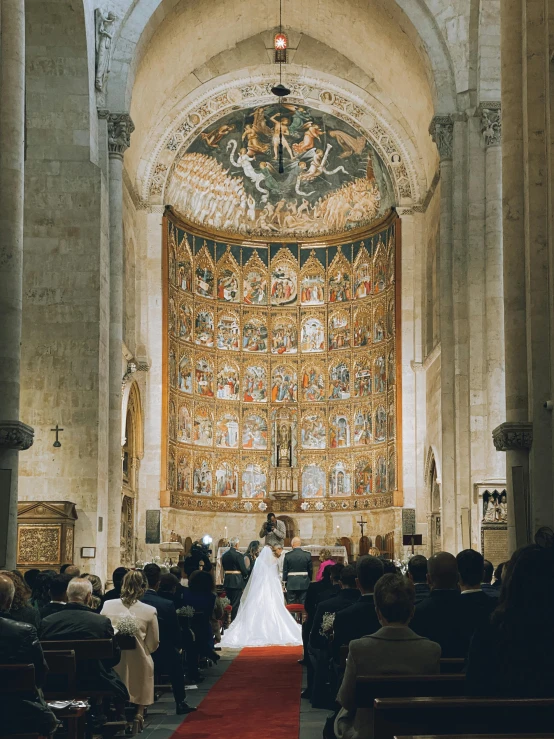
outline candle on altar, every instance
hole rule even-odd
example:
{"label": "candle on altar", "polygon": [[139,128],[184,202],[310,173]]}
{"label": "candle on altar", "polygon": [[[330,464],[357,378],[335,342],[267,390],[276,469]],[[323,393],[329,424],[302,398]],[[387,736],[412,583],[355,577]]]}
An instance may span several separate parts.
{"label": "candle on altar", "polygon": [[224,529],[224,539],[227,540],[227,535],[228,529],[227,531],[227,526],[225,526]]}

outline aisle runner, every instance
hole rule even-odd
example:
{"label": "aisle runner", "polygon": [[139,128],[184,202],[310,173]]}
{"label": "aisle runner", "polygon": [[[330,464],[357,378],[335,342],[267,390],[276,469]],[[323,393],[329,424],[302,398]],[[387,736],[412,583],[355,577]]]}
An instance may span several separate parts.
{"label": "aisle runner", "polygon": [[269,647],[265,648],[246,648],[242,650],[222,677],[210,691],[195,713],[189,715],[173,734],[171,739],[205,739],[222,736],[232,739],[294,739],[299,736],[300,702],[302,670],[297,661],[303,655],[300,647]]}

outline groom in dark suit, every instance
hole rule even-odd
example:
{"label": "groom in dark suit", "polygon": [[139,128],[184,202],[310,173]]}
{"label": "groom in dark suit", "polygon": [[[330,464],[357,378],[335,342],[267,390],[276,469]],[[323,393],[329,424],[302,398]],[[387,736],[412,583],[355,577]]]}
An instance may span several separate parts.
{"label": "groom in dark suit", "polygon": [[304,604],[306,597],[307,590],[312,579],[313,569],[311,554],[301,548],[301,541],[299,537],[294,537],[291,543],[292,550],[286,553],[283,566],[283,574],[282,578],[286,588],[286,599],[288,604]]}
{"label": "groom in dark suit", "polygon": [[248,575],[248,571],[245,564],[243,555],[238,551],[239,539],[235,537],[230,540],[230,548],[221,556],[221,564],[225,574],[224,577],[223,586],[232,606],[231,619],[234,620],[237,614],[242,594]]}

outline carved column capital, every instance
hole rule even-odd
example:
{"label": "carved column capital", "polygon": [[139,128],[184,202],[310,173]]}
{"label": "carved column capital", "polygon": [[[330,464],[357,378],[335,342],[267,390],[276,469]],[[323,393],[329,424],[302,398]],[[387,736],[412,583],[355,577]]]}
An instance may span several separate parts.
{"label": "carved column capital", "polygon": [[477,112],[480,117],[481,131],[487,147],[501,144],[501,102],[482,102],[478,107]]}
{"label": "carved column capital", "polygon": [[21,451],[27,450],[32,446],[34,438],[34,429],[20,421],[0,421],[0,448],[7,449],[13,449]]}
{"label": "carved column capital", "polygon": [[129,113],[110,113],[107,118],[108,122],[108,149],[110,157],[123,157],[123,154],[130,145],[130,137],[135,128]]}
{"label": "carved column capital", "polygon": [[441,161],[446,160],[451,160],[453,153],[453,118],[450,114],[445,116],[435,116],[432,121],[429,130],[431,136],[437,147]]}
{"label": "carved column capital", "polygon": [[528,422],[504,422],[493,430],[492,434],[495,447],[497,451],[512,451],[529,449],[532,444],[532,423]]}

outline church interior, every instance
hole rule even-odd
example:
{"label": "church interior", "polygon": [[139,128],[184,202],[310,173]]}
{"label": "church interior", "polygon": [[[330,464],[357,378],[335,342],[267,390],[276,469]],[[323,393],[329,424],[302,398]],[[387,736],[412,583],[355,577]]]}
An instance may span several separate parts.
{"label": "church interior", "polygon": [[[476,551],[496,569],[554,521],[552,266],[554,259],[551,209],[552,3],[527,0],[321,0],[315,4],[278,0],[0,0],[0,569],[60,571],[68,563],[113,588],[115,569],[179,565],[198,541],[209,551],[218,587],[223,581],[222,554],[236,538],[243,553],[272,512],[285,528],[285,552],[298,537],[317,565],[327,554],[350,566],[368,554],[406,571],[411,557]],[[320,719],[315,734],[300,713],[300,738],[321,737]]]}

